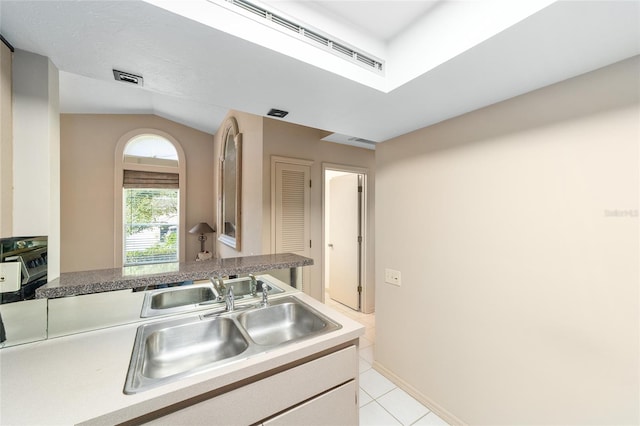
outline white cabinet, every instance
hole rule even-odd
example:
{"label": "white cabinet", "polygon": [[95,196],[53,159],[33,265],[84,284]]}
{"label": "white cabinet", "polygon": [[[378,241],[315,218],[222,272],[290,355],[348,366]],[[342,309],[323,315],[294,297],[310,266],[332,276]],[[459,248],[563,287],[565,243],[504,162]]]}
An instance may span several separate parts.
{"label": "white cabinet", "polygon": [[330,419],[327,424],[357,424],[358,415],[357,394],[357,379],[358,373],[357,350],[355,344],[309,361],[292,365],[290,369],[278,370],[229,391],[202,401],[185,401],[176,405],[187,406],[144,424],[155,425],[240,425],[263,424],[283,425],[313,424],[315,416],[324,413],[325,419]]}
{"label": "white cabinet", "polygon": [[309,426],[344,425],[358,425],[358,407],[356,395],[358,389],[355,379],[351,381],[287,411],[263,423],[264,426],[302,425]]}

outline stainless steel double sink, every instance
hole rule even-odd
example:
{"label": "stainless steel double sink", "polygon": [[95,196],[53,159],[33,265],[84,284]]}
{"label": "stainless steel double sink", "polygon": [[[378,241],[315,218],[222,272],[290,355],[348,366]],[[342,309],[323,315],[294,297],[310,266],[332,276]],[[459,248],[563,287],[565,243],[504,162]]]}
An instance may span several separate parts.
{"label": "stainless steel double sink", "polygon": [[133,394],[195,374],[235,362],[305,339],[338,330],[342,326],[331,320],[294,296],[285,296],[280,298],[271,300],[269,306],[251,305],[239,306],[236,311],[193,316],[185,318],[171,319],[142,325],[138,328],[124,390],[125,394]]}
{"label": "stainless steel double sink", "polygon": [[[224,304],[216,295],[212,283],[205,283],[203,284],[191,284],[184,286],[178,286],[147,291],[142,306],[141,318],[146,318],[158,316],[192,311],[198,308],[204,309],[209,305],[220,304]],[[254,297],[251,293],[251,280],[245,277],[225,281],[225,285],[233,289],[235,299],[238,300]],[[265,279],[258,277],[257,281],[257,289],[258,293],[262,293],[262,286],[267,285],[269,295],[281,294],[283,290],[273,283],[269,282]]]}

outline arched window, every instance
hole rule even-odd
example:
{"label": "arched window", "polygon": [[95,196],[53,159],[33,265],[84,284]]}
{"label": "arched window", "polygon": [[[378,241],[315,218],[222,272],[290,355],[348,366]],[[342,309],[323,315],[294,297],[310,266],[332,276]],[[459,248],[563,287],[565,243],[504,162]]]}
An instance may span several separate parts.
{"label": "arched window", "polygon": [[122,137],[116,150],[116,200],[120,201],[116,207],[116,233],[121,238],[116,238],[116,253],[121,247],[121,254],[116,259],[116,265],[134,265],[173,262],[184,260],[184,199],[185,175],[184,154],[178,142],[166,133],[156,130],[140,129]]}
{"label": "arched window", "polygon": [[154,134],[143,134],[132,139],[127,143],[124,149],[124,162],[130,164],[148,164],[173,167],[177,168],[179,163],[178,154],[176,148],[169,140]]}

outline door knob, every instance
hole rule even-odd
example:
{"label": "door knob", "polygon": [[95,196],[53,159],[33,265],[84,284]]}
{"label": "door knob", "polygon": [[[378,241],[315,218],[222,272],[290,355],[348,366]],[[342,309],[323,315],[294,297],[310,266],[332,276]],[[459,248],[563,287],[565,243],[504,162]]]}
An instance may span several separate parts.
{"label": "door knob", "polygon": [[329,242],[328,247],[333,248],[333,244],[331,242],[330,244]]}

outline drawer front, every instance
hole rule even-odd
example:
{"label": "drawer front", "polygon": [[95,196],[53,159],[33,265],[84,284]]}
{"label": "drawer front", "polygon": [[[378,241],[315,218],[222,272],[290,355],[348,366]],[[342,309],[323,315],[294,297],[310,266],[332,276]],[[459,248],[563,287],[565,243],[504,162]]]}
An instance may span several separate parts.
{"label": "drawer front", "polygon": [[310,426],[343,425],[358,425],[359,415],[357,400],[357,386],[355,380],[343,385],[289,410],[263,423],[264,426],[297,426],[301,425]]}

